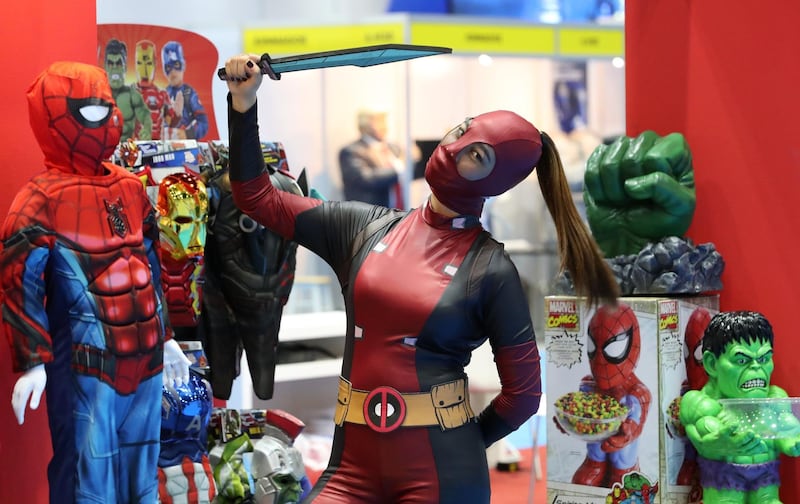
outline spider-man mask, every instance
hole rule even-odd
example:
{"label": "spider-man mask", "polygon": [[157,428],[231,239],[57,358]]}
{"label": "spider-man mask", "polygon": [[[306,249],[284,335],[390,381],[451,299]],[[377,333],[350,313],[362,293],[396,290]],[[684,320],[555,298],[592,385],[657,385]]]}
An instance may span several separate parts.
{"label": "spider-man mask", "polygon": [[110,158],[120,139],[123,123],[122,115],[114,102],[106,74],[102,68],[77,62],[56,62],[39,75],[30,86],[27,93],[30,124],[45,157],[45,165],[49,168],[80,175],[101,175],[104,171],[102,163]]}
{"label": "spider-man mask", "polygon": [[588,327],[587,350],[591,371],[597,385],[601,390],[608,390],[624,384],[633,373],[639,358],[641,345],[638,320],[631,308],[621,302],[616,307],[602,306],[598,308],[591,320]]}
{"label": "spider-man mask", "polygon": [[684,335],[684,356],[689,388],[693,390],[698,390],[706,384],[708,377],[703,364],[703,354],[702,343],[705,330],[711,319],[709,311],[702,307],[697,307],[691,314],[686,327]]}
{"label": "spider-man mask", "polygon": [[[472,119],[467,129],[455,142],[437,146],[426,165],[425,178],[434,194],[441,203],[460,214],[480,216],[486,198],[504,193],[526,178],[533,170],[541,157],[542,149],[541,133],[531,123],[513,112],[501,110],[478,115]],[[493,147],[496,157],[494,168],[488,176],[478,180],[468,180],[460,175],[457,168],[456,157],[461,150],[473,143],[484,143]]]}

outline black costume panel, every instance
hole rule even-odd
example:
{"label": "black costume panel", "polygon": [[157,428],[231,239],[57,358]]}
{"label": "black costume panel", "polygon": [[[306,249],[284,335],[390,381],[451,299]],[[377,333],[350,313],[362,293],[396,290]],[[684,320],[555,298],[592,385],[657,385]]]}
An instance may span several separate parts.
{"label": "black costume panel", "polygon": [[[293,285],[297,244],[270,231],[240,211],[235,205],[231,193],[227,169],[217,173],[209,182],[210,210],[206,248],[207,265],[203,315],[205,346],[211,369],[210,380],[215,398],[226,399],[230,397],[232,382],[238,376],[242,351],[246,352],[254,392],[261,399],[270,399],[273,394],[278,334],[283,309]],[[282,190],[297,194],[303,194],[291,176],[269,167],[269,175],[274,185]]]}

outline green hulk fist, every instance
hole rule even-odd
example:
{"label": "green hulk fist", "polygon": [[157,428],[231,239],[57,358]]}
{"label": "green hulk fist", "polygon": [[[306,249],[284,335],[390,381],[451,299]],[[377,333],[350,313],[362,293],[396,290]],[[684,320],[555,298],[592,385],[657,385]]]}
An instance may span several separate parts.
{"label": "green hulk fist", "polygon": [[614,143],[597,147],[588,159],[584,179],[584,199],[589,226],[600,248],[607,257],[636,254],[647,244],[671,236],[683,237],[690,226],[696,203],[692,156],[683,134],[673,133],[662,137],[652,131],[646,131],[636,137],[620,137]]}

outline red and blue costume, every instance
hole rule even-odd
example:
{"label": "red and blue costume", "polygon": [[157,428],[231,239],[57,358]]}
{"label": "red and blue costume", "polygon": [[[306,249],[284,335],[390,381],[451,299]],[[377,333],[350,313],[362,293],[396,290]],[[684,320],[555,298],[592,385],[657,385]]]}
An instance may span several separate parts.
{"label": "red and blue costume", "polygon": [[14,371],[22,372],[43,364],[47,377],[46,395],[54,457],[48,468],[51,502],[154,502],[157,495],[156,463],[158,459],[163,356],[166,328],[162,313],[158,258],[159,235],[154,212],[139,178],[106,161],[119,141],[123,117],[115,105],[105,72],[96,66],[65,62],[53,64],[32,83],[27,94],[31,126],[44,154],[46,171],[32,177],[15,197],[2,229],[3,330],[10,345]]}
{"label": "red and blue costume", "polygon": [[212,502],[216,494],[216,488],[208,456],[208,430],[212,409],[212,397],[209,383],[196,371],[192,371],[188,382],[178,386],[164,386],[161,408],[161,446],[158,460],[159,502],[163,504],[171,504],[181,502],[188,504],[203,504]]}
{"label": "red and blue costume", "polygon": [[589,322],[587,342],[587,351],[592,374],[581,381],[580,390],[586,392],[595,392],[612,397],[629,410],[617,433],[604,441],[587,443],[587,456],[573,476],[572,482],[577,484],[611,488],[616,483],[621,483],[625,473],[639,470],[638,453],[639,438],[646,420],[652,396],[649,390],[634,373],[641,349],[641,342],[638,319],[630,306],[621,303],[616,307],[600,306]]}
{"label": "red and blue costume", "polygon": [[[528,306],[516,268],[500,246],[483,231],[478,218],[486,196],[500,194],[530,174],[541,150],[540,134],[529,122],[505,110],[475,117],[462,137],[452,144],[439,146],[427,166],[426,177],[438,199],[462,214],[452,219],[436,213],[428,205],[405,213],[359,202],[322,201],[278,190],[271,183],[261,155],[255,105],[242,114],[229,107],[231,180],[236,205],[258,222],[320,255],[333,268],[342,284],[348,321],[344,361],[339,389],[333,450],[329,465],[306,501],[318,503],[364,502],[489,503],[490,491],[485,447],[515,430],[537,410],[541,391],[539,358]],[[492,347],[503,390],[476,418],[469,405],[465,371],[472,351],[488,340]],[[488,178],[472,182],[460,177],[456,168],[456,152],[475,141],[493,145],[497,156],[496,169]],[[389,214],[392,218],[363,236],[363,230]],[[355,239],[364,236],[362,247],[354,247]]]}

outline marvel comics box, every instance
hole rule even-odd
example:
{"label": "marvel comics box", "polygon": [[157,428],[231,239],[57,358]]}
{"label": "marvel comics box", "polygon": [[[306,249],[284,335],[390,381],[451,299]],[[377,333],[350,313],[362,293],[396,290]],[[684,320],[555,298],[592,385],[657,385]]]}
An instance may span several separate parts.
{"label": "marvel comics box", "polygon": [[545,299],[547,320],[545,334],[546,405],[549,416],[547,435],[547,464],[548,502],[555,504],[601,504],[631,502],[654,504],[685,504],[689,502],[696,472],[693,463],[694,453],[677,419],[681,396],[688,388],[687,367],[702,350],[697,350],[706,324],[719,309],[718,295],[700,295],[692,297],[622,297],[616,307],[589,307],[579,298],[572,296],[550,296]]}

